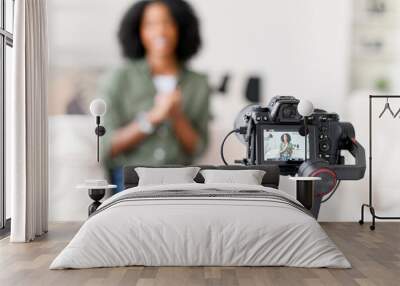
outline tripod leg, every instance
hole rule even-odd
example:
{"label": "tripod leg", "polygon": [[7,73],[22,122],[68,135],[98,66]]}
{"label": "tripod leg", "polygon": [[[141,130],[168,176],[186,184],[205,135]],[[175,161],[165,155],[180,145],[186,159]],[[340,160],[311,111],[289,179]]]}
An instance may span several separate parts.
{"label": "tripod leg", "polygon": [[318,219],[320,208],[322,197],[318,196],[314,196],[314,200],[313,205],[311,211],[311,212],[316,219]]}

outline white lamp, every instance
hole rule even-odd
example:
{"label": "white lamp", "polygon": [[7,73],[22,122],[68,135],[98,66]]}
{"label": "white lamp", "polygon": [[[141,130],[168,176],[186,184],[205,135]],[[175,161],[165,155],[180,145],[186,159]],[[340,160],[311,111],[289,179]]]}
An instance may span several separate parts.
{"label": "white lamp", "polygon": [[104,116],[104,115],[106,112],[106,104],[104,100],[100,99],[94,99],[90,104],[90,111],[93,116]]}
{"label": "white lamp", "polygon": [[[89,197],[93,200],[93,203],[89,206],[88,211],[89,216],[93,214],[101,204],[100,200],[103,198],[106,192],[106,189],[113,189],[117,187],[116,185],[111,185],[107,183],[107,180],[101,179],[86,179],[83,185],[78,185],[77,188],[80,189],[88,190]],[[97,160],[99,163],[99,137],[104,135],[106,133],[106,129],[100,125],[100,117],[105,115],[106,111],[106,104],[104,100],[100,99],[94,99],[90,104],[90,112],[96,119],[96,126],[95,133],[97,136]]]}
{"label": "white lamp", "polygon": [[303,116],[304,122],[304,126],[305,146],[305,160],[307,160],[307,137],[308,133],[307,124],[307,117],[313,114],[314,110],[314,106],[313,105],[310,101],[303,99],[298,103],[298,104],[297,108],[298,112],[301,116]]}
{"label": "white lamp", "polygon": [[105,115],[106,111],[106,104],[104,100],[100,99],[94,99],[90,104],[90,108],[89,108],[92,115],[96,117],[96,124],[97,126],[95,130],[95,134],[97,135],[97,160],[99,163],[99,137],[104,135],[106,133],[106,129],[102,126],[100,124],[100,117]]}

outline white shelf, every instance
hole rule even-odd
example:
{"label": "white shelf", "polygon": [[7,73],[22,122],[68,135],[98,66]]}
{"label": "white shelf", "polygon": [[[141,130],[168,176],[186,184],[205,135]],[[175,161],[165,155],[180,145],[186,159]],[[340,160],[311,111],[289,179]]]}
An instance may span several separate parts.
{"label": "white shelf", "polygon": [[318,181],[323,180],[319,177],[301,177],[298,176],[294,177],[289,177],[290,180],[297,181]]}

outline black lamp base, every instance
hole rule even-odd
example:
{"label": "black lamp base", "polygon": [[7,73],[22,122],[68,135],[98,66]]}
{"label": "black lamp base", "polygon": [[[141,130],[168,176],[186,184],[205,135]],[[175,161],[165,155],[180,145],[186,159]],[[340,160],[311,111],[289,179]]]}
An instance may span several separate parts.
{"label": "black lamp base", "polygon": [[95,201],[88,207],[88,213],[89,217],[93,212],[95,212],[97,209],[101,204],[100,200],[104,197],[105,193],[105,189],[89,189],[88,192],[90,198]]}

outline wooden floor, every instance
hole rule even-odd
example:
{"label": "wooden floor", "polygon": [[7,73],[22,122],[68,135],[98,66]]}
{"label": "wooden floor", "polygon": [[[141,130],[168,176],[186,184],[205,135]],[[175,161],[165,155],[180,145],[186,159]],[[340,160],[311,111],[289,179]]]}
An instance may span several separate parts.
{"label": "wooden floor", "polygon": [[26,244],[10,244],[7,238],[0,241],[0,286],[30,285],[66,285],[70,286],[81,285],[165,285],[169,286],[188,285],[257,285],[344,285],[400,285],[400,223],[382,223],[378,224],[375,232],[370,231],[367,225],[361,226],[356,223],[323,223],[323,227],[344,253],[352,264],[353,268],[348,270],[332,269],[311,269],[280,267],[134,267],[91,269],[85,270],[48,270],[49,264],[68,242],[81,225],[77,223],[63,223],[51,224],[49,233],[44,237],[32,243]]}

